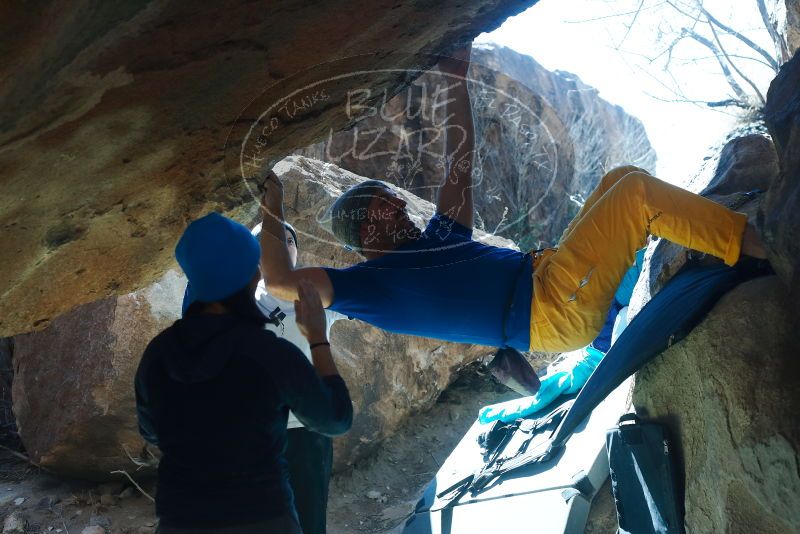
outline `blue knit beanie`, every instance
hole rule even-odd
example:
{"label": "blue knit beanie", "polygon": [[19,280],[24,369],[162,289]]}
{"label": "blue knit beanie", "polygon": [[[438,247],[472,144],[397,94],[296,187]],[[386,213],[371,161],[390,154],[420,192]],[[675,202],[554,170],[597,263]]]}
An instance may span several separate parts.
{"label": "blue knit beanie", "polygon": [[214,212],[192,222],[183,233],[175,249],[175,257],[189,280],[183,304],[184,313],[193,302],[215,302],[231,296],[246,286],[257,272],[260,259],[260,246],[257,240],[245,226]]}

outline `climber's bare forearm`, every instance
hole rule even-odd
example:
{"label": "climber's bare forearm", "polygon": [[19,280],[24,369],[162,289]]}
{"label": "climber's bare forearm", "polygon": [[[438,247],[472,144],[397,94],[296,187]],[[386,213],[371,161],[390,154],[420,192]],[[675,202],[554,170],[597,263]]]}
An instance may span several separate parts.
{"label": "climber's bare forearm", "polygon": [[263,222],[260,241],[261,247],[261,269],[268,291],[277,298],[291,302],[297,299],[300,282],[305,279],[312,284],[319,294],[324,308],[329,307],[333,301],[333,287],[327,274],[322,268],[308,268],[294,269],[290,258],[285,235],[283,206],[282,185],[275,174],[269,176],[265,185],[266,190],[262,203]]}

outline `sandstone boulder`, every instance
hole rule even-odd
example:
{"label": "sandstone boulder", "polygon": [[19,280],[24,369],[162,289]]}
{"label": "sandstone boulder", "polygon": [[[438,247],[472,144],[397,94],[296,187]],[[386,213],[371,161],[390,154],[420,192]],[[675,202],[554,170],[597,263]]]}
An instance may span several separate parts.
{"label": "sandstone boulder", "polygon": [[[206,4],[173,0],[136,2],[80,0],[68,3],[49,0],[36,5],[5,4],[0,9],[0,77],[4,80],[0,92],[0,246],[5,253],[0,278],[0,337],[44,327],[51,319],[77,305],[143,288],[161,277],[171,263],[171,247],[187,222],[210,208],[230,214],[252,199],[242,181],[252,169],[240,170],[240,156],[260,168],[349,124],[344,103],[349,89],[368,87],[374,96],[397,91],[436,61],[436,54],[494,28],[532,4],[533,0],[481,0],[434,2],[357,1],[346,5],[336,2],[291,2],[229,0]],[[257,156],[244,150],[248,133],[256,129]]]}
{"label": "sandstone boulder", "polygon": [[785,0],[786,10],[786,22],[785,24],[787,41],[790,53],[795,53],[800,47],[800,0]]}
{"label": "sandstone boulder", "polygon": [[784,65],[777,76],[770,85],[765,112],[766,121],[776,149],[780,165],[780,172],[777,180],[767,193],[759,218],[772,265],[796,296],[800,296],[800,207],[800,91],[800,55],[795,54],[794,58]]}
{"label": "sandstone boulder", "polygon": [[[136,368],[148,341],[178,317],[186,280],[175,271],[171,271],[159,282],[141,291],[84,305],[54,320],[45,330],[14,337],[14,408],[22,440],[30,457],[46,469],[76,477],[103,479],[116,469],[136,470],[128,455],[139,456],[144,444],[137,432],[133,380]],[[356,411],[353,429],[335,443],[335,465],[337,470],[359,460],[388,438],[410,414],[430,407],[464,365],[492,354],[492,348],[454,344],[386,333],[356,321],[339,321],[332,330],[333,353],[340,370],[349,387]],[[302,264],[344,266],[359,259],[336,243],[322,227],[326,210],[343,189],[365,179],[322,162],[294,156],[283,161],[274,168],[285,184],[286,217],[298,230]],[[410,217],[419,225],[433,214],[434,205],[401,191],[408,202]],[[476,231],[476,238],[500,246],[514,247],[510,241]]]}
{"label": "sandstone boulder", "polygon": [[[730,139],[712,159],[716,167],[709,183],[702,191],[702,195],[726,195],[758,189],[764,191],[768,189],[778,174],[778,160],[774,145],[768,136],[760,134],[749,134]],[[711,166],[706,164],[703,169],[707,169]],[[701,177],[696,182],[703,182]]]}
{"label": "sandstone boulder", "polygon": [[791,303],[778,276],[770,276],[747,282],[728,293],[689,336],[666,351],[637,374],[633,397],[635,408],[668,424],[676,441],[685,472],[686,511],[685,522],[688,532],[766,532],[775,533],[800,531],[800,425],[796,416],[800,407],[797,384],[800,379],[800,344]]}
{"label": "sandstone boulder", "polygon": [[[797,86],[784,86],[780,76],[773,84],[768,105],[768,120],[777,153],[773,154],[764,136],[750,135],[734,138],[712,158],[690,184],[691,189],[748,214],[751,221],[761,220],[772,263],[780,276],[766,276],[746,282],[727,293],[691,333],[637,373],[632,401],[637,411],[659,419],[671,428],[683,469],[687,532],[796,532],[800,527],[800,425],[796,417],[786,417],[800,408],[796,385],[800,376],[797,301],[786,289],[786,281],[792,281],[797,249],[796,236],[798,221],[795,215],[797,175],[786,171],[798,147],[791,104]],[[686,250],[664,241],[649,245],[644,270],[634,292],[630,313],[632,317],[686,262]],[[750,201],[736,192],[766,187],[767,192]],[[783,108],[775,103],[776,98],[786,104]],[[784,115],[769,112],[781,108]]]}
{"label": "sandstone boulder", "polygon": [[115,477],[110,472],[121,469],[133,473],[138,468],[131,458],[148,457],[143,452],[144,443],[138,433],[133,385],[136,368],[147,344],[160,331],[170,325],[179,315],[186,280],[172,269],[157,283],[144,290],[83,305],[57,318],[44,331],[14,336],[14,360],[13,405],[19,433],[29,458],[42,467],[64,475],[101,480]]}
{"label": "sandstone boulder", "polygon": [[[499,72],[520,83],[548,104],[564,124],[574,151],[574,166],[571,184],[571,194],[581,201],[591,192],[602,174],[614,167],[621,165],[635,165],[654,172],[656,165],[656,154],[649,142],[644,126],[639,119],[628,114],[621,106],[612,104],[600,97],[596,89],[584,83],[577,75],[564,71],[548,71],[531,57],[497,45],[484,47],[477,52],[477,64],[491,71]],[[555,228],[559,238],[562,228]]]}

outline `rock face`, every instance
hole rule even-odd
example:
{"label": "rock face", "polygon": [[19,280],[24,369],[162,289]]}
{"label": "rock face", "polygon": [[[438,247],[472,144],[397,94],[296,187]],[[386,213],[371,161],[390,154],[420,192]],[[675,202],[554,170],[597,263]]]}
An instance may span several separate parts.
{"label": "rock face", "polygon": [[790,53],[795,53],[800,47],[800,0],[785,0],[786,10],[786,28],[787,42],[789,47]]}
{"label": "rock face", "polygon": [[[479,224],[488,231],[513,239],[525,250],[553,244],[605,171],[623,163],[654,169],[655,155],[641,123],[623,111],[599,98],[596,91],[569,73],[547,71],[531,58],[504,47],[482,45],[474,47],[469,75],[477,140],[473,192]],[[408,89],[377,109],[365,108],[351,130],[330,135],[326,141],[304,150],[302,154],[334,163],[358,174],[394,183],[428,200],[433,200],[444,175],[446,157],[445,136],[458,134],[445,116],[446,87],[459,81],[433,72],[417,79]]]}
{"label": "rock face", "polygon": [[795,54],[794,58],[783,66],[780,72],[770,85],[765,112],[766,120],[776,148],[780,165],[780,174],[772,188],[768,191],[759,217],[772,264],[780,276],[790,288],[795,296],[800,296],[800,212],[798,208],[800,204],[800,94],[797,89],[800,85],[800,54]]}
{"label": "rock face", "polygon": [[203,5],[169,0],[161,2],[60,2],[49,0],[32,9],[9,3],[0,8],[0,47],[5,52],[0,63],[0,191],[0,245],[5,253],[0,279],[0,337],[44,327],[50,319],[80,304],[145,287],[160,278],[171,264],[171,248],[187,222],[210,208],[232,214],[251,199],[243,180],[262,167],[348,123],[344,102],[351,87],[369,87],[375,98],[385,90],[393,94],[435,61],[435,54],[493,28],[532,4],[534,0],[487,0],[424,2],[359,1],[343,7],[339,2],[287,2],[230,0]]}
{"label": "rock face", "polygon": [[648,140],[644,127],[638,119],[626,113],[622,107],[613,105],[599,97],[597,90],[581,81],[576,75],[563,71],[551,72],[541,66],[532,58],[504,47],[487,47],[477,53],[478,63],[493,71],[503,73],[522,84],[545,101],[565,125],[574,153],[574,164],[571,193],[581,200],[592,190],[602,174],[616,166],[630,164],[654,171],[656,164],[656,155]]}
{"label": "rock face", "polygon": [[[741,284],[722,298],[706,317],[686,338],[673,346],[637,374],[633,397],[635,409],[668,424],[675,439],[685,478],[685,521],[687,532],[800,532],[800,425],[796,417],[786,417],[800,409],[796,385],[800,377],[797,300],[787,289],[787,283],[796,283],[797,247],[797,179],[796,154],[798,149],[796,85],[782,85],[792,79],[785,74],[772,84],[767,116],[777,153],[770,151],[767,137],[750,135],[731,140],[697,177],[691,186],[711,198],[749,214],[751,222],[760,219],[769,245],[770,259],[779,276],[770,275]],[[630,312],[633,316],[686,261],[685,249],[663,242],[649,245],[644,272],[634,292]],[[767,187],[767,192],[750,202],[737,192]],[[771,110],[785,110],[781,116]]]}
{"label": "rock face", "polygon": [[709,169],[714,169],[713,174],[707,186],[700,193],[704,195],[727,195],[756,190],[767,191],[778,175],[779,170],[777,156],[774,144],[769,137],[759,134],[750,134],[730,139],[715,156],[708,161],[699,175],[695,178],[694,183],[705,183],[704,176]]}
{"label": "rock face", "polygon": [[45,469],[80,478],[106,479],[114,476],[110,472],[121,468],[133,474],[137,467],[128,456],[140,457],[144,443],[138,432],[133,385],[136,368],[146,346],[156,333],[167,327],[179,316],[186,281],[174,271],[169,271],[160,282],[136,293],[103,299],[77,308],[57,318],[43,331],[13,337],[15,375],[13,383],[14,410],[21,439],[30,458]]}
{"label": "rock face", "polygon": [[800,408],[796,385],[800,379],[800,363],[796,357],[800,351],[791,304],[778,277],[770,276],[748,282],[736,288],[724,297],[701,324],[684,340],[668,350],[637,374],[633,400],[637,409],[666,422],[676,437],[684,464],[686,500],[685,524],[688,532],[797,532],[800,528],[800,427],[795,416]]}
{"label": "rock face", "polygon": [[[132,384],[138,362],[149,340],[178,317],[186,280],[172,270],[160,282],[138,292],[85,305],[54,320],[44,331],[14,337],[15,379],[13,383],[16,415],[22,439],[30,458],[49,470],[83,478],[108,478],[110,471],[118,469],[136,470],[125,451],[137,457],[144,444],[138,435]],[[430,407],[462,366],[493,353],[491,348],[453,344],[387,333],[355,321],[339,321],[332,330],[333,353],[338,366],[350,390],[357,414],[351,432],[336,440],[335,465],[337,470],[360,459],[387,438],[411,413]],[[299,232],[300,264],[345,266],[359,259],[339,245],[321,227],[324,212],[342,190],[364,179],[325,163],[293,156],[274,167],[285,184],[286,216]],[[404,192],[411,218],[420,225],[433,214],[433,205]],[[476,231],[476,238],[500,246],[514,247],[512,242]]]}

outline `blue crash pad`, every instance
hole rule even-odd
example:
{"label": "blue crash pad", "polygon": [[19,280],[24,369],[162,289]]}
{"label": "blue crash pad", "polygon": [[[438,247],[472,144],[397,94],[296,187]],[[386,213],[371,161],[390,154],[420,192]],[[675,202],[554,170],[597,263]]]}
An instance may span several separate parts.
{"label": "blue crash pad", "polygon": [[[501,525],[504,532],[580,532],[594,494],[607,473],[607,464],[602,464],[606,430],[625,407],[632,374],[691,331],[723,295],[742,281],[764,273],[740,265],[735,268],[718,264],[707,266],[689,266],[673,278],[640,312],[622,333],[596,368],[574,401],[560,423],[546,426],[524,452],[529,461],[513,470],[504,473],[479,491],[463,493],[455,499],[439,498],[437,494],[462,477],[481,468],[481,457],[475,438],[487,426],[476,422],[442,467],[426,491],[403,531],[407,534],[422,534],[470,531],[491,532]],[[538,528],[536,510],[550,510],[552,520],[545,530]],[[516,511],[515,518],[504,517]],[[516,434],[505,450],[515,442]]]}

